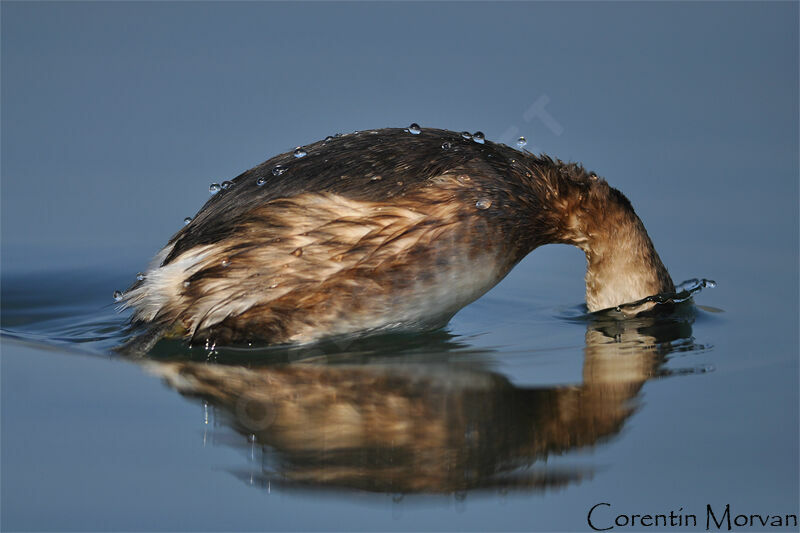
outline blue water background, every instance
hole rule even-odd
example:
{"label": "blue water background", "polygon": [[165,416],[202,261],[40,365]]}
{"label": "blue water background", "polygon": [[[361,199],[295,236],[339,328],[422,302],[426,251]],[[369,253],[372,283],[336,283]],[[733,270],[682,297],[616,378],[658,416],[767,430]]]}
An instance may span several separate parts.
{"label": "blue water background", "polygon": [[[1,142],[2,329],[0,389],[0,530],[587,530],[586,513],[596,502],[611,502],[616,513],[661,513],[680,508],[703,517],[706,503],[744,513],[798,513],[798,5],[794,3],[510,3],[506,4],[238,3],[2,3]],[[592,470],[587,479],[542,491],[508,489],[403,495],[311,487],[251,485],[248,475],[261,472],[251,443],[213,414],[207,425],[202,402],[183,397],[140,366],[110,354],[124,319],[113,312],[112,290],[126,287],[173,232],[207,200],[209,183],[230,178],[271,156],[334,133],[388,126],[410,125],[485,132],[488,139],[509,142],[525,134],[528,146],[593,169],[630,197],[674,279],[713,277],[719,286],[698,294],[686,352],[672,351],[663,367],[680,375],[648,380],[634,399],[638,408],[611,437],[533,466]],[[517,387],[551,388],[582,383],[590,323],[581,318],[584,259],[577,249],[550,245],[529,256],[493,291],[458,314],[447,330],[474,353],[453,358],[502,376]],[[529,110],[543,105],[550,119]]]}

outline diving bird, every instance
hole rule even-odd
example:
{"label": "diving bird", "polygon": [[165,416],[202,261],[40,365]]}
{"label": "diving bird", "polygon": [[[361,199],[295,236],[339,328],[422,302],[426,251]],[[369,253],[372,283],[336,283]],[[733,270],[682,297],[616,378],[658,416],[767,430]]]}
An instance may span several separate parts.
{"label": "diving bird", "polygon": [[119,297],[122,307],[133,308],[132,323],[147,330],[148,346],[163,337],[181,337],[195,344],[308,343],[325,337],[403,330],[426,330],[444,326],[456,312],[495,286],[526,255],[543,244],[562,243],[578,246],[587,257],[586,301],[589,311],[603,310],[675,290],[673,283],[642,223],[625,195],[579,165],[525,152],[485,140],[483,135],[417,127],[370,130],[335,136],[280,154],[228,181],[211,186],[215,193],[191,221],[173,236],[137,281]]}

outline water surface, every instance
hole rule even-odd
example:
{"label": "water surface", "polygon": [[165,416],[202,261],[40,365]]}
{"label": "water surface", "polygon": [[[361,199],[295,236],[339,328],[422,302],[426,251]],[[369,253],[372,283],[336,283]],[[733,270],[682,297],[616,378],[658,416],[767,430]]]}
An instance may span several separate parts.
{"label": "water surface", "polygon": [[[530,259],[487,296],[460,312],[448,328],[424,334],[399,334],[299,347],[255,349],[189,348],[178,342],[161,342],[147,358],[132,360],[112,350],[126,339],[125,316],[116,312],[107,287],[122,286],[130,274],[83,271],[7,275],[3,279],[3,522],[8,528],[169,529],[586,529],[585,514],[594,502],[609,501],[633,511],[668,512],[681,506],[700,513],[708,502],[733,503],[748,509],[791,509],[796,491],[796,358],[778,347],[756,359],[731,336],[730,314],[714,306],[719,289],[707,289],[664,316],[626,319],[586,314],[584,305],[559,302],[560,291],[569,292],[571,272],[552,270],[534,299],[522,281],[535,270],[575,257],[557,246]],[[762,416],[769,409],[782,410],[780,416]],[[757,465],[742,456],[763,457]]]}
{"label": "water surface", "polygon": [[[609,501],[612,514],[703,513],[707,504],[741,513],[798,513],[798,144],[798,3],[425,3],[1,2],[0,149],[0,322],[0,530],[494,530],[585,531],[590,507]],[[146,359],[129,360],[112,350],[123,341],[126,316],[115,312],[112,292],[127,287],[159,248],[206,201],[210,182],[221,183],[272,156],[340,132],[412,124],[485,133],[488,140],[511,143],[524,134],[529,149],[585,164],[629,196],[674,279],[711,278],[719,283],[660,320],[586,317],[582,306],[585,259],[577,249],[548,245],[529,255],[499,286],[457,314],[445,330],[294,349],[215,350],[163,343]]]}

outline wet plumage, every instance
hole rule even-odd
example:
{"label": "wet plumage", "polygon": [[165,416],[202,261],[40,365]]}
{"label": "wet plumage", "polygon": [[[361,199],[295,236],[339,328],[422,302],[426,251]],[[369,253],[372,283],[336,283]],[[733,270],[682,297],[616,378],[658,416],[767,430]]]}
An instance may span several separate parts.
{"label": "wet plumage", "polygon": [[184,336],[195,342],[230,343],[255,342],[278,343],[315,341],[321,337],[397,329],[428,329],[444,325],[460,308],[481,296],[499,281],[530,251],[546,243],[569,243],[580,247],[588,254],[587,302],[593,311],[672,289],[672,283],[639,219],[623,195],[580,166],[521,152],[492,142],[478,143],[451,131],[427,129],[415,136],[402,129],[383,129],[335,137],[303,147],[307,155],[297,158],[291,151],[275,157],[233,179],[230,185],[211,198],[189,224],[175,235],[154,261],[144,278],[124,293],[124,305],[134,308],[133,321],[166,335]]}

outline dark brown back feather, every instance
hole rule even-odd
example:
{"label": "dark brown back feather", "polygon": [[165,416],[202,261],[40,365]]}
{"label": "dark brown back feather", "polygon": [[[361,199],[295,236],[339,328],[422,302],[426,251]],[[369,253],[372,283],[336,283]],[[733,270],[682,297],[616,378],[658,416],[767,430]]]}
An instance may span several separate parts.
{"label": "dark brown back feather", "polygon": [[[425,184],[429,179],[447,173],[462,172],[475,180],[476,194],[488,194],[501,205],[524,208],[526,214],[546,211],[542,202],[550,190],[559,191],[573,182],[585,181],[588,175],[580,166],[520,152],[503,145],[490,142],[479,144],[451,131],[425,128],[421,134],[413,135],[399,127],[350,134],[305,146],[306,156],[298,159],[290,152],[276,156],[234,178],[231,189],[221,191],[208,201],[190,224],[173,237],[174,247],[163,263],[167,264],[187,250],[195,246],[217,242],[231,236],[251,218],[254,209],[270,200],[292,197],[305,192],[332,193],[354,200],[384,201],[403,196]],[[509,223],[519,227],[519,212],[497,209],[501,216],[514,218]],[[538,224],[532,219],[533,229],[538,236],[547,224]],[[273,175],[273,169],[279,165],[286,169],[281,175]],[[260,187],[257,183],[258,178],[264,178],[266,183]]]}

